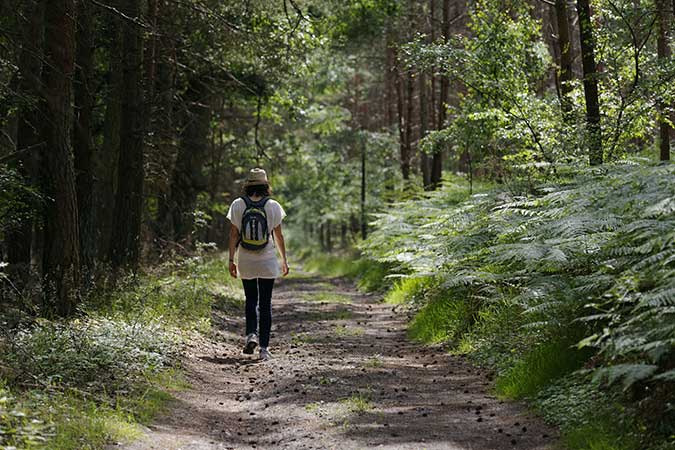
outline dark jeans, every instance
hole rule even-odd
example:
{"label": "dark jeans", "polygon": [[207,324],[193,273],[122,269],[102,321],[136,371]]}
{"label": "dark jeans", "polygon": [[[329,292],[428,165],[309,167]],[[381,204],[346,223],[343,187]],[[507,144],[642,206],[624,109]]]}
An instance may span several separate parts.
{"label": "dark jeans", "polygon": [[259,330],[259,343],[261,347],[268,347],[269,343],[272,320],[271,305],[272,292],[275,280],[271,279],[257,278],[259,279],[242,280],[244,288],[246,300],[246,336]]}

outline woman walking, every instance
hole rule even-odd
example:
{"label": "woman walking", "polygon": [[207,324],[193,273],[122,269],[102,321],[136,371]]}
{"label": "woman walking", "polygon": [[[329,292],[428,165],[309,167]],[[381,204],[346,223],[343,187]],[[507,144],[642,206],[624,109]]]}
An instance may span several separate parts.
{"label": "woman walking", "polygon": [[[286,213],[278,202],[270,198],[271,191],[266,172],[258,167],[250,171],[243,185],[243,195],[231,204],[227,217],[231,223],[229,246],[229,270],[232,277],[242,279],[246,300],[246,338],[243,352],[251,355],[260,344],[260,358],[264,360],[270,359],[269,343],[272,319],[271,300],[275,279],[281,275],[286,276],[289,271],[286,255],[285,243],[281,225]],[[280,267],[276,254],[277,247],[282,260]]]}

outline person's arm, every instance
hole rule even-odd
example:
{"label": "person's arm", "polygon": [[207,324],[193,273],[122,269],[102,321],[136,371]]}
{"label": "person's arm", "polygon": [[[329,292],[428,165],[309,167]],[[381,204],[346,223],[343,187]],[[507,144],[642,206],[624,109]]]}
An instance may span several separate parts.
{"label": "person's arm", "polygon": [[237,246],[239,242],[239,230],[235,225],[231,224],[230,228],[229,247],[229,272],[233,278],[237,278],[237,267],[234,261]]}
{"label": "person's arm", "polygon": [[273,231],[276,243],[278,247],[280,254],[282,258],[282,272],[283,276],[287,276],[289,272],[289,268],[287,260],[285,242],[282,230],[282,225],[278,225]]}

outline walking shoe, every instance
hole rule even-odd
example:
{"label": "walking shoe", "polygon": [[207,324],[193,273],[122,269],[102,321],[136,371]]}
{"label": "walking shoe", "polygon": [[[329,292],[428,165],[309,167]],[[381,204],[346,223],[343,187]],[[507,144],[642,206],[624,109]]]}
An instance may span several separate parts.
{"label": "walking shoe", "polygon": [[268,349],[265,347],[261,347],[259,352],[260,358],[260,359],[265,361],[268,360],[272,359],[272,356]]}
{"label": "walking shoe", "polygon": [[253,354],[255,348],[258,344],[258,339],[256,334],[252,333],[248,335],[247,334],[246,341],[243,351],[244,354]]}

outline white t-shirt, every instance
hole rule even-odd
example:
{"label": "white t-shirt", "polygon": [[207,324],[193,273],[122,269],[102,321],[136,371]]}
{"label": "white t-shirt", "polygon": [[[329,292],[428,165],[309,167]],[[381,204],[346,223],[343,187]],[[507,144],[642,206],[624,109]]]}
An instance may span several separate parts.
{"label": "white t-shirt", "polygon": [[[265,205],[265,212],[267,217],[268,229],[270,233],[270,238],[267,244],[263,249],[257,250],[248,250],[239,246],[237,252],[237,263],[239,275],[242,279],[251,279],[260,278],[273,279],[280,276],[280,267],[276,252],[276,246],[272,234],[273,230],[281,224],[286,215],[285,211],[277,201],[270,199]],[[234,226],[241,230],[242,217],[246,207],[245,201],[241,198],[237,198],[231,205],[228,212],[227,217]]]}

